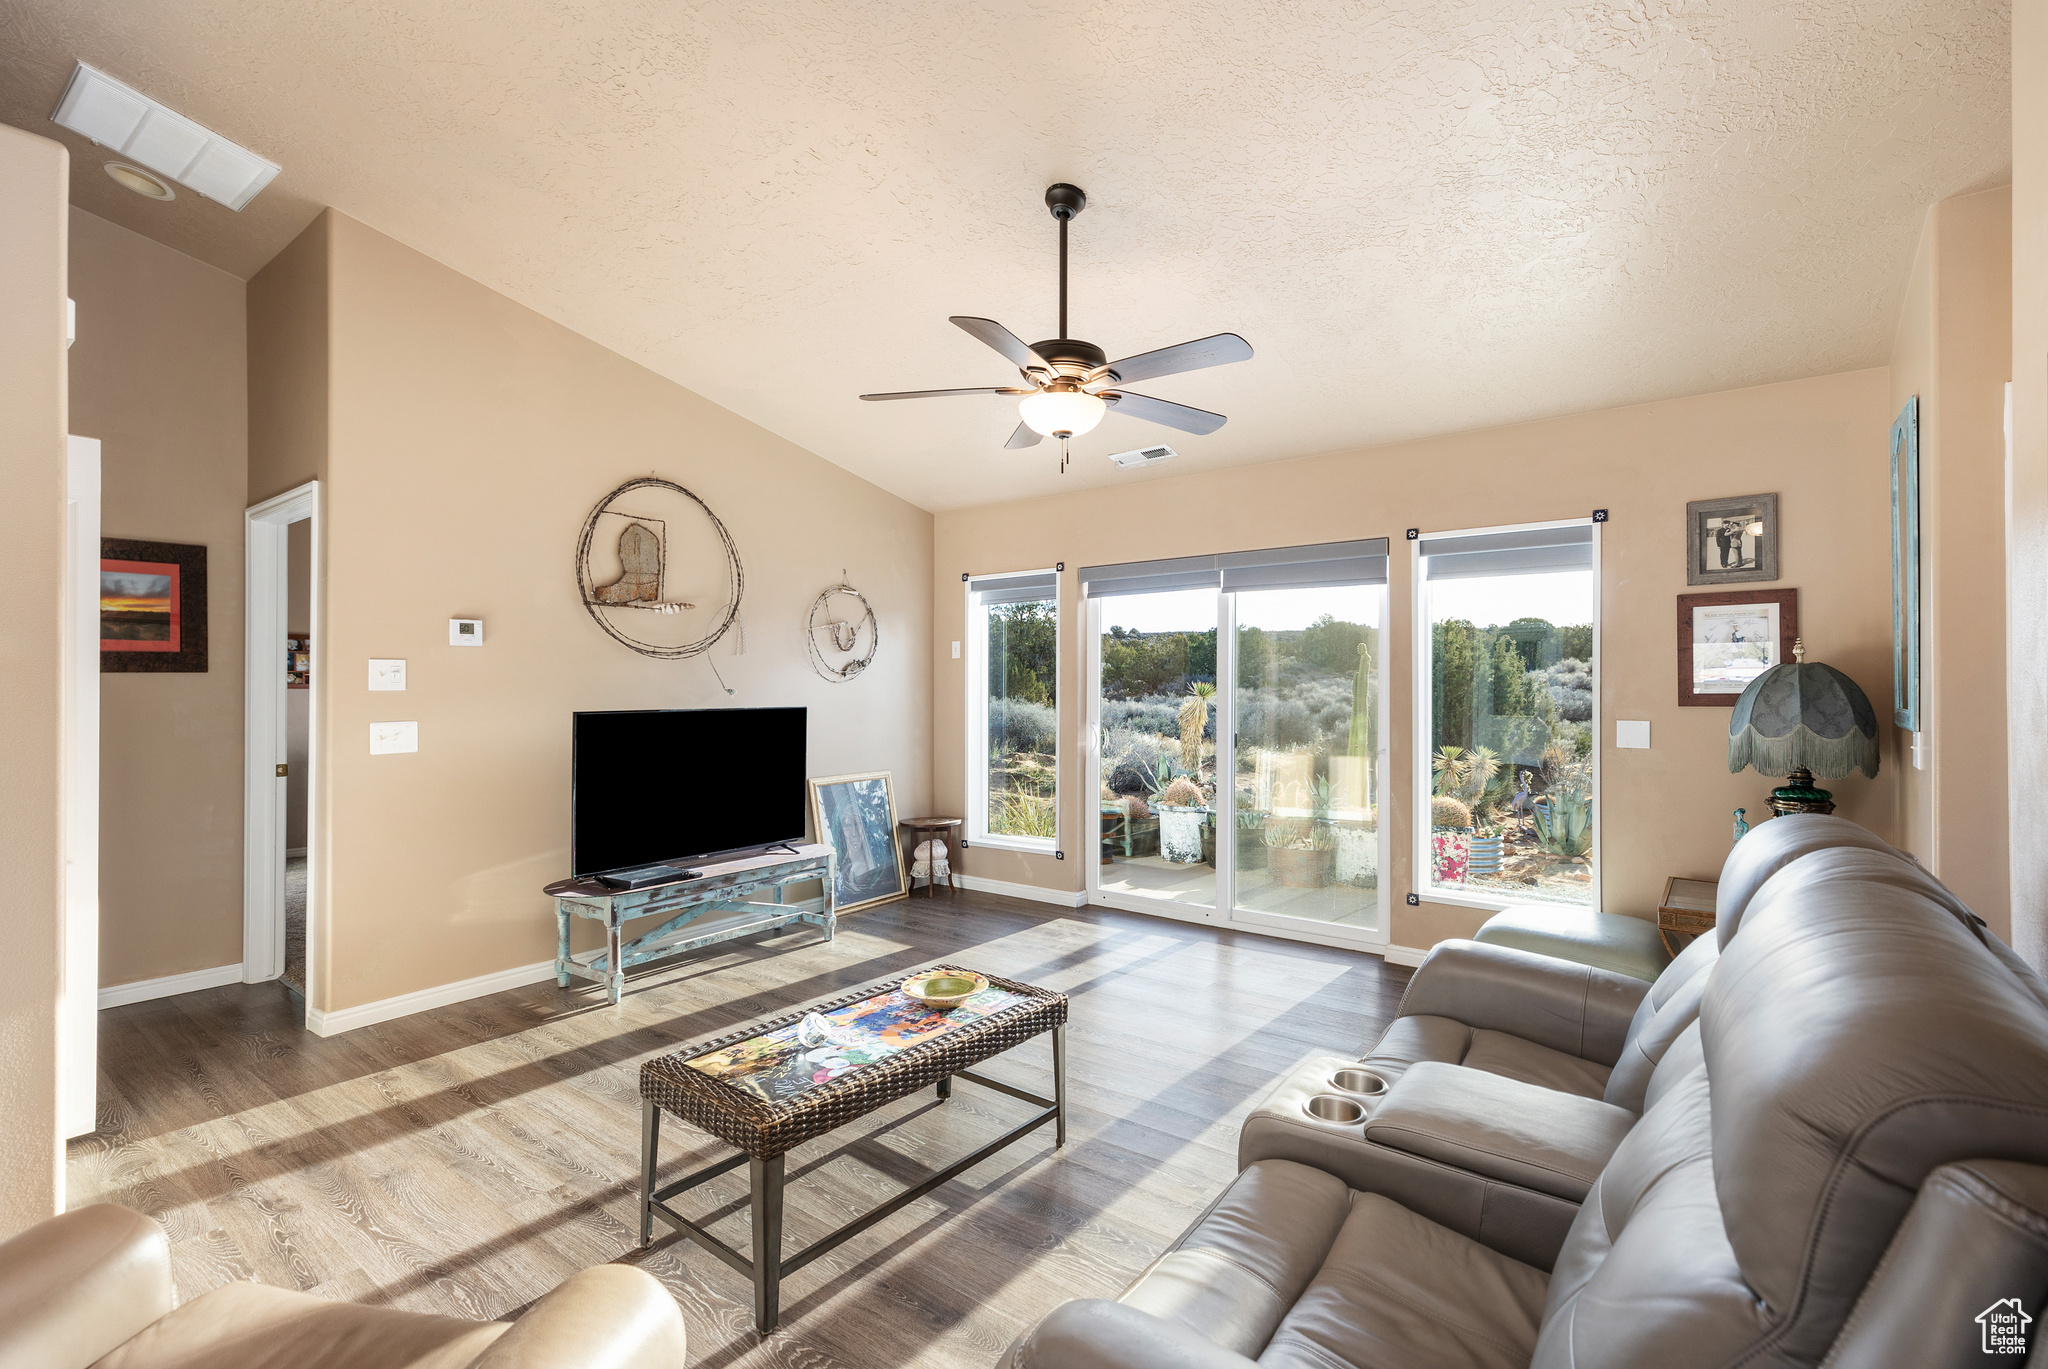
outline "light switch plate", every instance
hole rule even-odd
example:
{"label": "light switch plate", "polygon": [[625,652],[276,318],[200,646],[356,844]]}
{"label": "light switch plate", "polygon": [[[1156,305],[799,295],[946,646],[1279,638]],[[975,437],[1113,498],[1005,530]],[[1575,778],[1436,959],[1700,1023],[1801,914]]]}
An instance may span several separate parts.
{"label": "light switch plate", "polygon": [[370,754],[384,754],[412,753],[418,751],[418,723],[414,721],[398,721],[394,722],[377,722],[370,724]]}
{"label": "light switch plate", "polygon": [[482,619],[449,619],[449,641],[451,645],[462,646],[479,646],[483,645],[484,624]]}
{"label": "light switch plate", "polygon": [[372,691],[404,691],[406,687],[406,661],[402,659],[373,659],[368,661],[368,688]]}
{"label": "light switch plate", "polygon": [[951,654],[953,659],[961,659],[961,642],[957,641],[953,641]]}
{"label": "light switch plate", "polygon": [[1616,747],[1623,749],[1649,749],[1651,745],[1650,735],[1651,723],[1646,720],[1638,721],[1616,720]]}

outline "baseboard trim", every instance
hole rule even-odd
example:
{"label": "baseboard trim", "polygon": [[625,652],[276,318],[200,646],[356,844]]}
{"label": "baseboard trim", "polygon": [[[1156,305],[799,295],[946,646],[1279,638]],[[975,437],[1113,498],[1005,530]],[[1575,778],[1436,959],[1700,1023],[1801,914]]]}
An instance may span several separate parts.
{"label": "baseboard trim", "polygon": [[553,979],[555,962],[551,959],[359,1005],[325,1012],[307,1007],[306,1026],[315,1035],[325,1037],[507,990]]}
{"label": "baseboard trim", "polygon": [[98,1008],[107,1009],[242,982],[245,968],[239,963],[220,966],[147,980],[100,988],[97,996]]}
{"label": "baseboard trim", "polygon": [[1388,964],[1413,968],[1420,966],[1428,954],[1428,950],[1403,946],[1389,945],[1381,953]]}
{"label": "baseboard trim", "polygon": [[1079,907],[1087,905],[1086,891],[1062,891],[1009,881],[976,876],[961,873],[956,876],[965,888],[975,891],[1053,904],[1065,907]]}

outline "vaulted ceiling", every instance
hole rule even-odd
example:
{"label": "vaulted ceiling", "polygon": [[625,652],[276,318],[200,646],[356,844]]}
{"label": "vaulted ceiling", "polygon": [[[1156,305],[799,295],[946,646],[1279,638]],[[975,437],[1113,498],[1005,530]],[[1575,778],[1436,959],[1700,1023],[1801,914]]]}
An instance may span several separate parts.
{"label": "vaulted ceiling", "polygon": [[[1167,439],[1184,454],[1157,474],[1277,459],[1882,363],[1926,205],[2009,178],[2009,4],[1996,0],[1193,0],[1177,3],[686,3],[658,0],[0,0],[0,119],[72,144],[76,204],[246,278],[329,204],[926,508],[1155,477],[1116,471],[1103,455]],[[1054,333],[1055,230],[1040,197],[1058,179],[1090,195],[1073,235],[1072,331],[1120,355],[1228,329],[1252,341],[1254,360],[1140,387],[1230,415],[1218,434],[1191,437],[1115,415],[1075,446],[1075,467],[1061,477],[1052,445],[1006,453],[1015,401],[991,397],[863,405],[862,391],[1011,383],[1016,372],[944,320],[956,312],[994,317],[1030,341]],[[94,64],[279,163],[284,174],[240,215],[187,193],[167,206],[128,193],[100,172],[107,155],[47,121],[74,61]]]}

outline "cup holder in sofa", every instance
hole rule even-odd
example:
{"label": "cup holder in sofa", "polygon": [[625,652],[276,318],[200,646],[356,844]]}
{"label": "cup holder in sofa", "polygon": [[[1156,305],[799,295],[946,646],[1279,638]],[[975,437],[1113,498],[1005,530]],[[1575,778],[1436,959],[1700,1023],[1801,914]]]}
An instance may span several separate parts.
{"label": "cup holder in sofa", "polygon": [[1388,1082],[1378,1074],[1362,1068],[1348,1068],[1336,1071],[1330,1077],[1330,1085],[1342,1093],[1368,1097],[1372,1097],[1385,1093],[1389,1086]]}
{"label": "cup holder in sofa", "polygon": [[1304,1111],[1315,1120],[1338,1125],[1350,1125],[1362,1122],[1366,1112],[1365,1106],[1355,1099],[1332,1094],[1319,1094],[1311,1097],[1303,1104]]}

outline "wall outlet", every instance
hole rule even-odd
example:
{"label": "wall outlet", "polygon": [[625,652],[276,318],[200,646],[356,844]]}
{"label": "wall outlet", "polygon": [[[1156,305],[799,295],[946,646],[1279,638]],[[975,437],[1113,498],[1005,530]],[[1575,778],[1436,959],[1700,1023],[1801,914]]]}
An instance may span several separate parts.
{"label": "wall outlet", "polygon": [[484,625],[482,619],[466,619],[457,618],[449,620],[449,641],[452,646],[479,646],[483,644]]}
{"label": "wall outlet", "polygon": [[368,661],[368,688],[372,691],[404,691],[406,687],[406,661],[402,659],[373,659]]}
{"label": "wall outlet", "polygon": [[1617,720],[1615,746],[1622,749],[1649,749],[1651,745],[1651,723],[1646,720],[1637,721]]}
{"label": "wall outlet", "polygon": [[960,659],[962,654],[961,650],[962,644],[959,640],[951,642],[951,654],[953,659]]}
{"label": "wall outlet", "polygon": [[418,723],[414,721],[399,721],[395,722],[375,722],[370,724],[370,754],[384,754],[412,753],[418,751]]}

